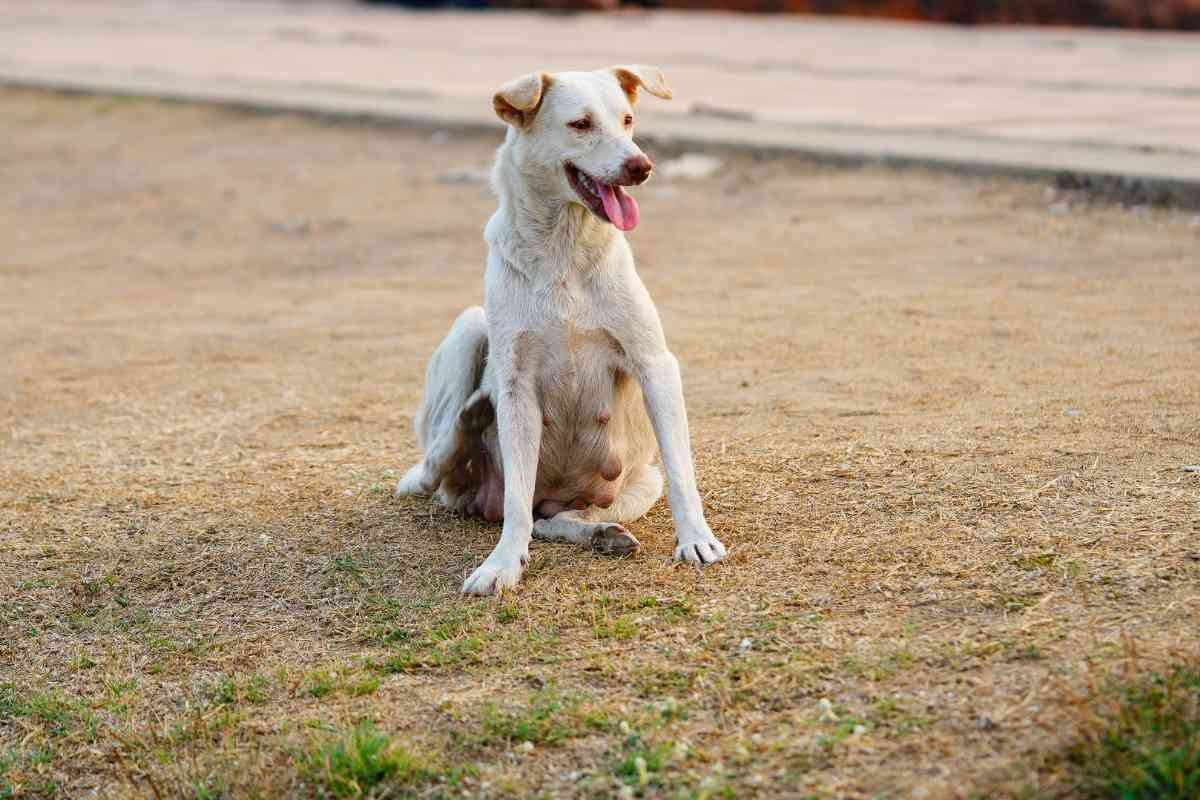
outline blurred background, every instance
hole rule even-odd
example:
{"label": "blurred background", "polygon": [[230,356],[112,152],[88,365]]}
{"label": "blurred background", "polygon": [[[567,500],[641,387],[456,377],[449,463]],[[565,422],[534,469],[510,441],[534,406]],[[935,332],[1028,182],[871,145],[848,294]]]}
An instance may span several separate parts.
{"label": "blurred background", "polygon": [[643,134],[693,147],[735,144],[850,160],[883,160],[1042,175],[1069,174],[1073,182],[1101,179],[1127,201],[1200,203],[1200,68],[1200,0],[509,0],[39,0],[38,4],[0,0],[0,80],[15,84],[234,103],[255,108],[297,109],[498,131],[489,100],[498,82],[538,69],[551,72],[624,63],[655,64],[665,70],[676,100],[645,103],[640,112]]}
{"label": "blurred background", "polygon": [[841,15],[964,24],[1066,25],[1188,30],[1200,29],[1200,0],[623,0],[446,0],[362,0],[375,5],[403,5],[426,8],[447,5],[455,7],[598,8],[643,7]]}

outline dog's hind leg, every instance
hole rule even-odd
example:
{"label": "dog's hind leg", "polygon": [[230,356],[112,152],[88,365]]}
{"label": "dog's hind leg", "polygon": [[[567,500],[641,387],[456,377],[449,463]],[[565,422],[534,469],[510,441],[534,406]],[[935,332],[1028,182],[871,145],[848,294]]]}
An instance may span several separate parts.
{"label": "dog's hind leg", "polygon": [[[427,495],[434,493],[454,469],[464,464],[474,453],[479,433],[495,418],[489,396],[479,388],[487,353],[487,320],[482,307],[471,307],[462,312],[431,358],[426,373],[426,385],[422,403],[415,420],[416,435],[424,454],[422,461],[412,467],[398,483],[395,492],[397,496],[416,494]],[[446,497],[442,501],[451,506],[458,498]]]}
{"label": "dog's hind leg", "polygon": [[563,511],[550,518],[537,520],[534,525],[534,538],[545,541],[573,543],[589,547],[604,554],[620,556],[636,553],[640,548],[640,542],[619,523],[632,521],[643,516],[663,494],[663,479],[660,469],[651,463],[633,472],[613,503],[607,508],[592,506],[582,510]]}

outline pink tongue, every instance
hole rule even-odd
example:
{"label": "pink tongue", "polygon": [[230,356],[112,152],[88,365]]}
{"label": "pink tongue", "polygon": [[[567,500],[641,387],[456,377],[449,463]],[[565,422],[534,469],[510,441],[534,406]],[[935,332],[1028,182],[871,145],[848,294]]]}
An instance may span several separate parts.
{"label": "pink tongue", "polygon": [[631,231],[636,227],[639,221],[639,211],[636,202],[620,186],[612,186],[596,181],[596,185],[603,203],[606,214],[614,226],[623,231]]}

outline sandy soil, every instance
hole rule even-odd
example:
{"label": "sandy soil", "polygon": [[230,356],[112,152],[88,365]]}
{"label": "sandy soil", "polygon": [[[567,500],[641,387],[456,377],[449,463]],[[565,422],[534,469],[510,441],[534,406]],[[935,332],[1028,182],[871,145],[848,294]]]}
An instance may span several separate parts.
{"label": "sandy soil", "polygon": [[426,501],[392,499],[389,486],[416,455],[411,425],[427,357],[461,307],[481,300],[482,227],[494,204],[483,184],[444,175],[487,166],[495,139],[134,101],[0,92],[0,608],[0,786],[31,796],[310,796],[321,788],[303,753],[364,718],[427,766],[400,787],[421,796],[609,796],[619,790],[647,796],[992,796],[1056,784],[1056,752],[1070,732],[1069,688],[1135,646],[1148,661],[1195,649],[1200,596],[1200,475],[1183,467],[1200,464],[1200,225],[1184,212],[1076,205],[1035,183],[876,169],[849,170],[724,153],[725,168],[706,180],[658,180],[638,191],[643,221],[631,241],[683,368],[702,493],[712,525],[733,554],[704,572],[671,563],[671,520],[663,502],[632,528],[645,550],[624,562],[536,542],[524,583],[501,600],[462,600],[456,589],[494,543],[498,528],[453,517]]}

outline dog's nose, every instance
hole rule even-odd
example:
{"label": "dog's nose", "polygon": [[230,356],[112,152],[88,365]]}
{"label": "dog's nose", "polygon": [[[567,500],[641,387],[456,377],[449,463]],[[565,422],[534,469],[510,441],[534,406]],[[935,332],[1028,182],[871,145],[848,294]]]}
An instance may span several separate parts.
{"label": "dog's nose", "polygon": [[623,164],[622,174],[623,182],[628,185],[635,185],[643,183],[648,179],[653,168],[652,162],[648,158],[643,155],[628,157]]}

